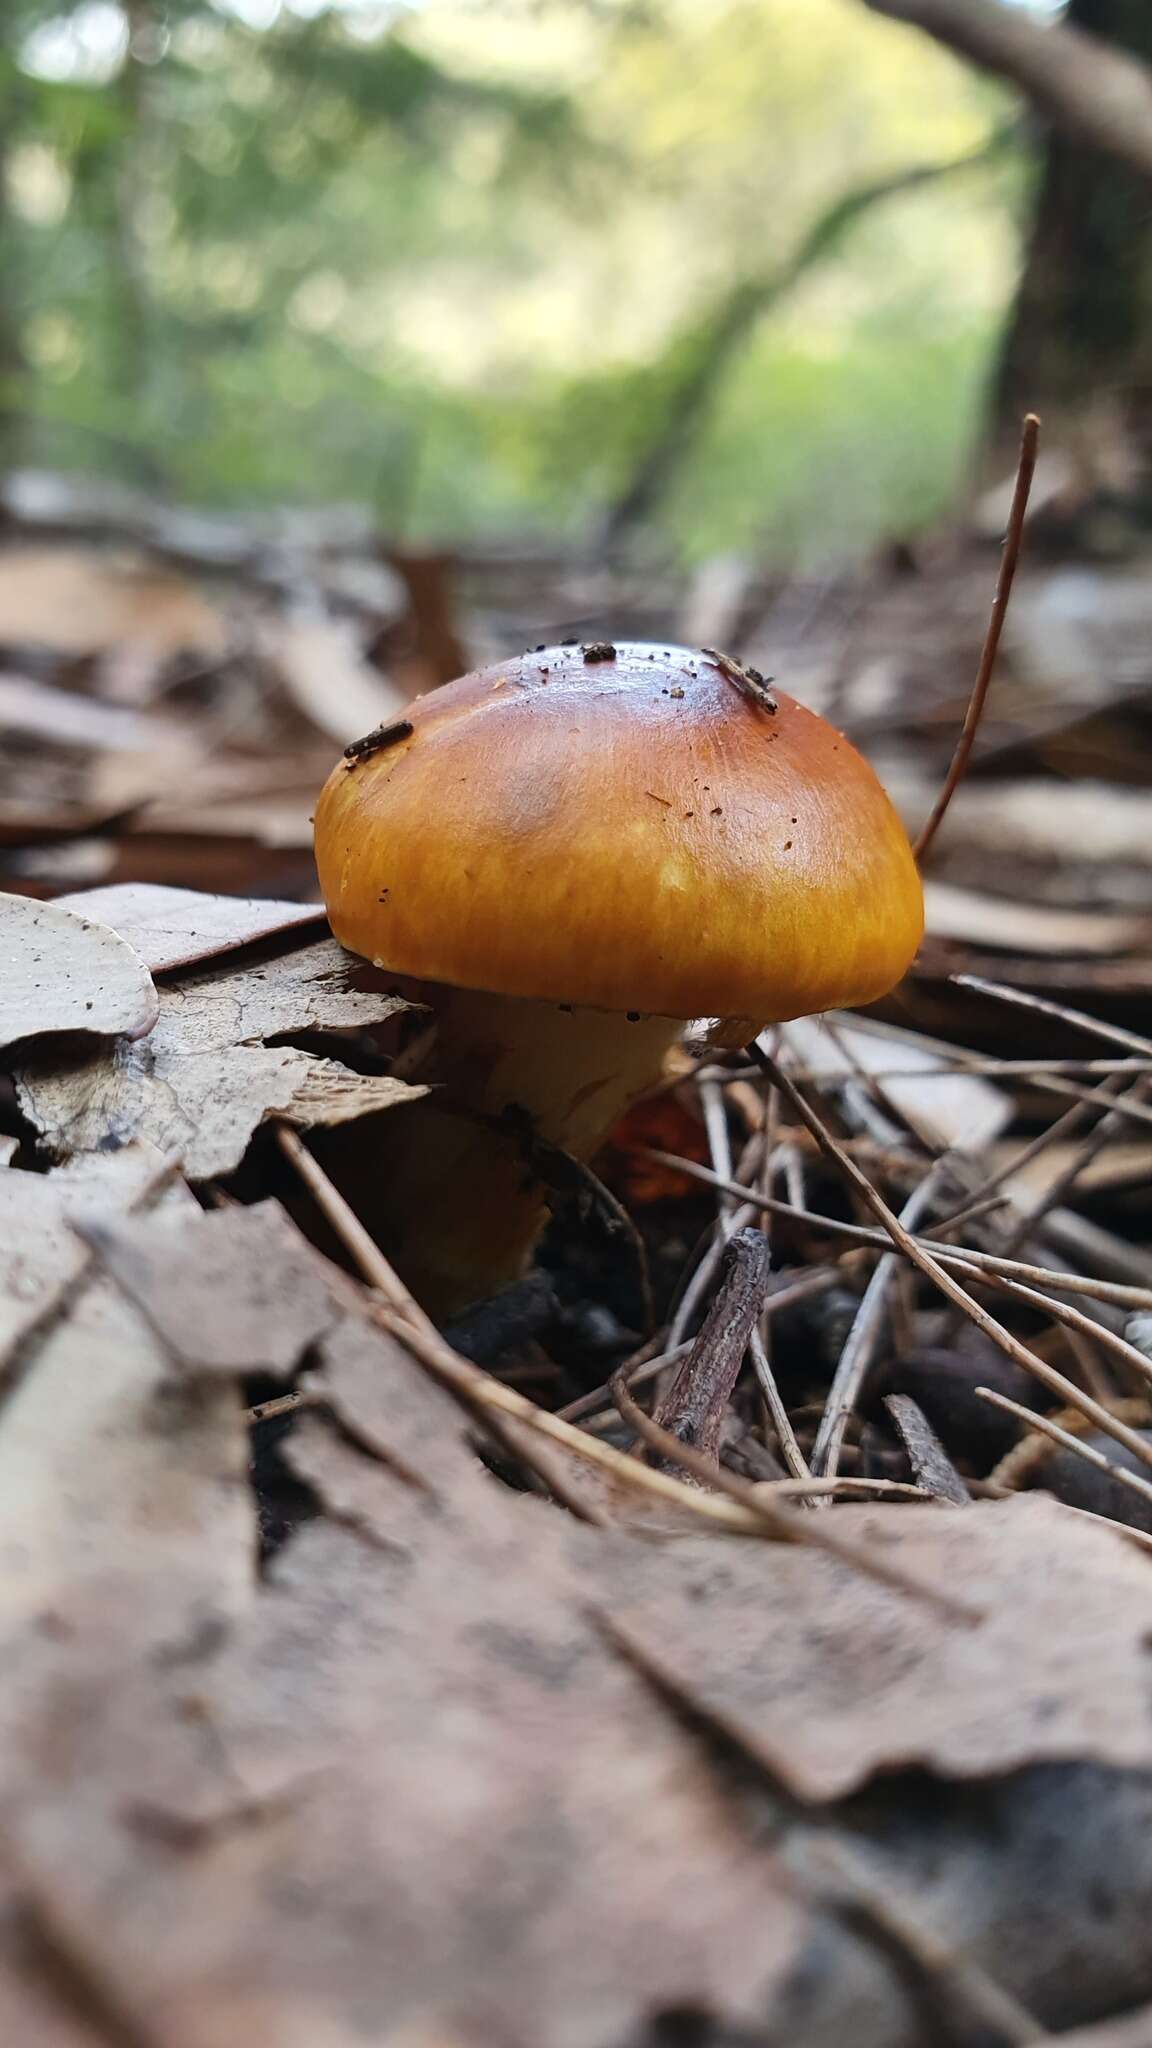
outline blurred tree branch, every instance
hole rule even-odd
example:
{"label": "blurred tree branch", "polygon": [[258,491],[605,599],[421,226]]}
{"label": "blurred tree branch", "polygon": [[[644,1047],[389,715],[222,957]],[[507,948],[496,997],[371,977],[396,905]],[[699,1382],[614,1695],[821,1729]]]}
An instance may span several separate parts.
{"label": "blurred tree branch", "polygon": [[1075,26],[1043,21],[1024,7],[1004,4],[1002,0],[864,0],[871,11],[920,28],[949,49],[1016,85],[1054,124],[1123,159],[1152,178],[1152,72],[1143,64]]}
{"label": "blurred tree branch", "polygon": [[648,519],[667,494],[693,443],[725,371],[757,323],[835,248],[861,217],[882,202],[988,162],[1016,131],[1004,128],[976,150],[944,162],[912,166],[841,195],[814,220],[789,256],[767,271],[737,280],[693,325],[676,349],[678,364],[656,433],[606,514],[601,531],[602,545],[616,546]]}

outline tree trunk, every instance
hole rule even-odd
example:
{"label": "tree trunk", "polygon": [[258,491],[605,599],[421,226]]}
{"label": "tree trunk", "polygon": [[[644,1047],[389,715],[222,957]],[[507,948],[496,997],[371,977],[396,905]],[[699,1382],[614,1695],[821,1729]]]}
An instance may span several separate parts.
{"label": "tree trunk", "polygon": [[[1022,413],[1036,409],[1044,420],[1046,454],[1062,456],[1070,471],[1075,500],[1120,499],[1130,517],[1152,522],[1152,186],[1139,169],[1055,129],[1046,140],[1024,265],[995,377],[986,449],[988,477],[1001,478],[1014,467]],[[1070,0],[1069,23],[1152,66],[1152,9],[1147,0]]]}

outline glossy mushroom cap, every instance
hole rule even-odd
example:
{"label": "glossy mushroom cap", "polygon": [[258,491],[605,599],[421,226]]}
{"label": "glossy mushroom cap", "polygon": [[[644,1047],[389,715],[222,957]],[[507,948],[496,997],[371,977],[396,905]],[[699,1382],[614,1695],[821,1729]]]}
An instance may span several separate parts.
{"label": "glossy mushroom cap", "polygon": [[723,662],[697,650],[620,643],[614,649],[555,646],[498,663],[430,693],[409,708],[410,730],[337,765],[321,796],[314,826],[319,875],[334,933],[346,947],[397,973],[509,995],[679,1018],[719,1015],[774,1021],[880,997],[905,973],[923,933],[922,887],[903,826],[871,768],[837,730],[783,692],[742,685]]}

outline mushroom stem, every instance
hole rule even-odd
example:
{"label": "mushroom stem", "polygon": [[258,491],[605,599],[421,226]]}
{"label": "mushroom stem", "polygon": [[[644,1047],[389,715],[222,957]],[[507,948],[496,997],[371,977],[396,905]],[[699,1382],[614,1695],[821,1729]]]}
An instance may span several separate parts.
{"label": "mushroom stem", "polygon": [[425,1307],[443,1318],[486,1296],[523,1274],[547,1218],[546,1161],[533,1157],[534,1144],[558,1149],[587,1160],[628,1105],[660,1079],[667,1054],[684,1029],[682,1022],[524,1000],[436,984],[401,982],[402,992],[428,1005],[434,1021],[396,1068],[409,1081],[432,1084],[433,1092],[418,1104],[388,1112],[388,1178],[379,1225],[390,1257]]}

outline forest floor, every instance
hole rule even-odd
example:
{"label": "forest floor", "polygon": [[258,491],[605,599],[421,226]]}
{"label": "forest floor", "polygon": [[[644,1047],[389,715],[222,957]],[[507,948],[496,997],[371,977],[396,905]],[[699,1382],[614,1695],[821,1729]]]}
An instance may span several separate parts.
{"label": "forest floor", "polygon": [[[1152,2043],[1152,1731],[1147,1664],[1152,1628],[1152,580],[1147,559],[1031,556],[1016,586],[988,717],[929,864],[926,943],[904,984],[875,1012],[786,1024],[761,1039],[769,1064],[681,1055],[584,1176],[559,1184],[537,1271],[507,1294],[436,1331],[374,1244],[371,1177],[387,1170],[389,1122],[419,1109],[386,1053],[404,1005],[327,935],[311,865],[311,807],[340,749],[461,669],[541,642],[614,636],[729,648],[844,729],[871,758],[913,831],[930,811],[963,718],[995,578],[996,548],[947,539],[817,581],[713,561],[687,581],[658,564],[611,569],[513,547],[453,559],[393,555],[354,513],[224,520],[27,476],[0,502],[0,1167],[0,1624],[11,1683],[0,1706],[0,2038],[39,2048],[353,2048],[728,2048],[1068,2041],[1103,2048]],[[718,1466],[661,1433],[651,1411],[687,1361],[704,1391],[735,1328],[745,1366],[714,1412]]]}

